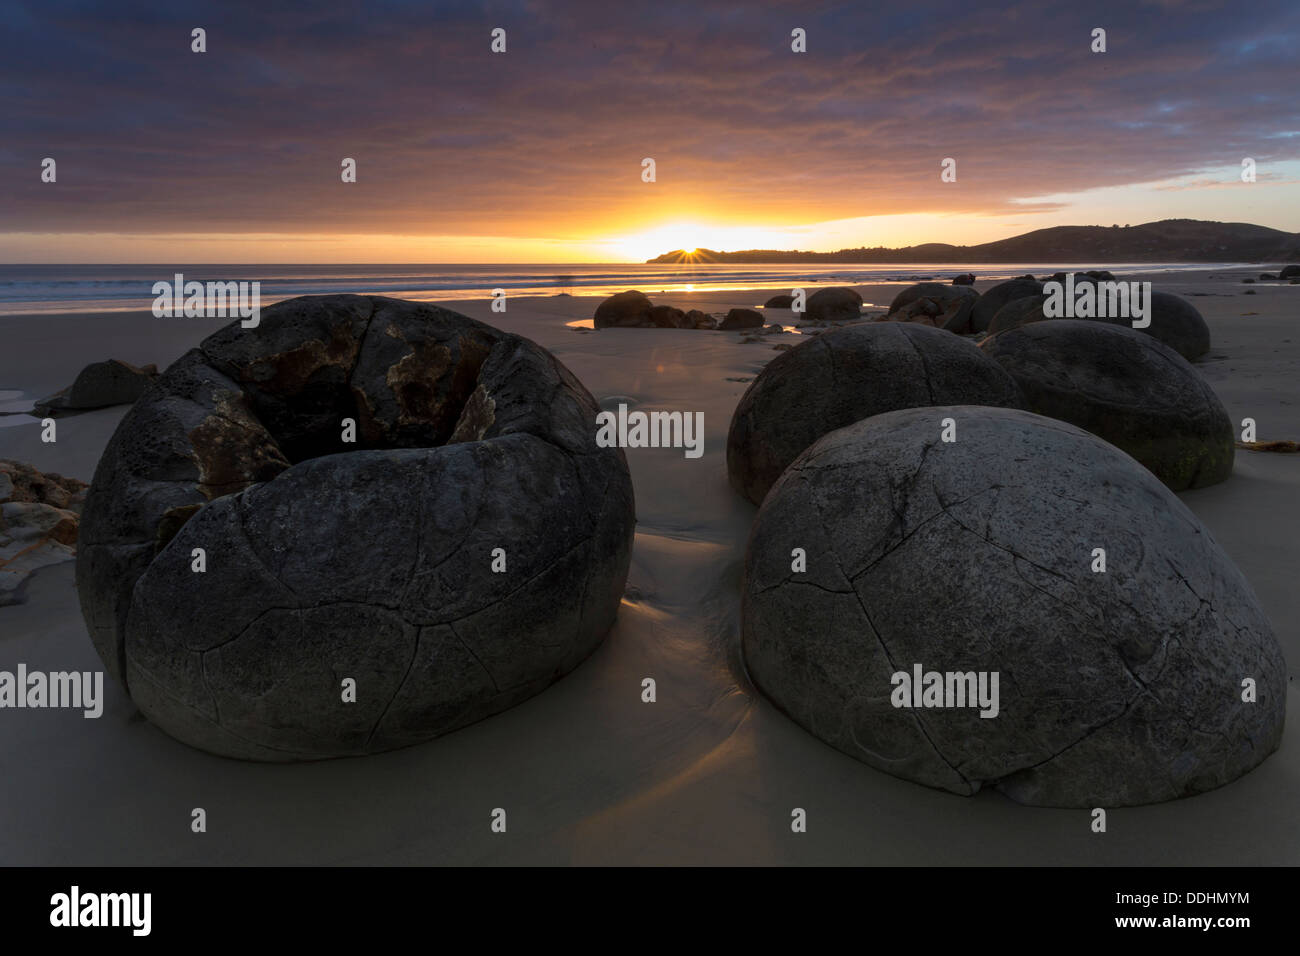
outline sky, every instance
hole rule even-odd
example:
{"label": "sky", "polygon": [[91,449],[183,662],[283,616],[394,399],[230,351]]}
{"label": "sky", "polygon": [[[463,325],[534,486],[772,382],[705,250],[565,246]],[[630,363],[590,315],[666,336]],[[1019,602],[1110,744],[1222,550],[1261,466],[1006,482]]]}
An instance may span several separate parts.
{"label": "sky", "polygon": [[[937,242],[972,244],[1062,224],[1133,224],[1171,217],[1251,222],[1300,233],[1300,2],[1286,2],[912,3],[512,2],[104,3],[5,0],[0,21],[0,262],[635,262],[678,248],[824,250]],[[206,30],[206,53],[191,51],[195,27]],[[1242,159],[1255,161],[1256,182],[1241,182]],[[345,157],[356,162],[356,183],[340,179]],[[1106,53],[1092,52],[1094,29],[1105,29]],[[955,159],[956,181],[941,181],[943,160]],[[791,50],[794,29],[806,34],[806,53]],[[55,182],[41,181],[46,158],[55,160]],[[505,53],[491,50],[497,28],[505,31]],[[646,158],[654,159],[654,182],[642,179]]]}

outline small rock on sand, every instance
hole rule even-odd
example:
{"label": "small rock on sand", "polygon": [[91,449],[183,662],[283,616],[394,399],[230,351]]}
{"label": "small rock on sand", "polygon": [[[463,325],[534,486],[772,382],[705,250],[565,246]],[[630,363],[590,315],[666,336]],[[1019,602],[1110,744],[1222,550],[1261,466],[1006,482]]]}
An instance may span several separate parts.
{"label": "small rock on sand", "polygon": [[745,329],[761,328],[764,324],[763,316],[755,310],[743,308],[732,308],[718,326],[719,330],[727,331]]}
{"label": "small rock on sand", "polygon": [[621,327],[643,327],[653,325],[650,316],[653,305],[649,297],[640,291],[629,290],[610,297],[598,306],[594,315],[594,328]]}
{"label": "small rock on sand", "polygon": [[139,367],[115,359],[89,364],[78,375],[72,385],[35,403],[34,411],[42,415],[55,414],[62,411],[79,411],[135,402],[157,375],[157,367],[151,364]]}

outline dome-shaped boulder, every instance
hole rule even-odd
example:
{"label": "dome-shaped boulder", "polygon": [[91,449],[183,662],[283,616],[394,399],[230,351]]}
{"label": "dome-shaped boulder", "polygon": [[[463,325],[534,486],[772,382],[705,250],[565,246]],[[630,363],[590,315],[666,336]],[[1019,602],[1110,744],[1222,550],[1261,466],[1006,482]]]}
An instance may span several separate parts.
{"label": "dome-shaped boulder", "polygon": [[[1146,324],[1135,329],[1168,345],[1189,361],[1194,361],[1207,353],[1210,347],[1210,334],[1208,326],[1198,310],[1184,298],[1173,294],[1153,291],[1147,304]],[[1064,314],[1051,316],[1047,314],[1049,295],[1013,300],[995,315],[988,332],[995,333],[1045,320],[1068,320],[1074,317]],[[1109,283],[1088,279],[1093,285],[1094,306],[1089,311],[1104,311],[1101,302],[1104,297],[1106,315],[1077,316],[1083,320],[1133,329],[1137,317],[1131,308],[1123,305],[1130,299],[1126,291],[1121,295],[1109,288]],[[1065,299],[1061,298],[1056,307],[1064,313]],[[1077,276],[1073,287],[1078,290],[1080,283]]]}
{"label": "dome-shaped boulder", "polygon": [[1026,409],[1079,426],[1129,453],[1175,491],[1203,487],[1223,481],[1232,473],[1235,432],[1223,403],[1191,364],[1156,338],[1122,326],[1084,320],[1058,320],[1030,324],[987,338],[980,347],[1014,377],[1024,397]]}
{"label": "dome-shaped boulder", "polygon": [[593,324],[595,328],[620,327],[649,327],[655,325],[651,318],[652,302],[644,293],[632,289],[609,297],[598,306],[594,314]]}
{"label": "dome-shaped boulder", "polygon": [[732,308],[718,325],[718,330],[729,331],[762,327],[764,323],[763,315],[756,310],[744,308]]}
{"label": "dome-shaped boulder", "polygon": [[1038,280],[1020,278],[1000,283],[981,294],[973,307],[969,323],[973,332],[986,332],[998,311],[1009,302],[1017,299],[1041,295],[1043,286]]}
{"label": "dome-shaped boulder", "polygon": [[809,322],[845,322],[858,320],[861,316],[862,297],[859,293],[849,287],[827,287],[816,291],[806,299],[804,319]]}
{"label": "dome-shaped boulder", "polygon": [[785,468],[808,446],[826,433],[872,415],[901,408],[958,402],[971,405],[1018,406],[1021,398],[1012,377],[970,342],[940,330],[912,324],[885,323],[854,326],[829,331],[776,357],[750,384],[734,412],[728,435],[727,460],[731,486],[757,505]]}
{"label": "dome-shaped boulder", "polygon": [[876,416],[825,435],[786,470],[757,514],[747,548],[742,617],[744,667],[761,691],[813,735],[873,767],[906,779],[966,796],[988,786],[1024,804],[1059,807],[1113,807],[1166,801],[1220,787],[1250,771],[1278,747],[1285,719],[1287,672],[1278,642],[1248,583],[1202,524],[1175,495],[1125,453],[1072,425],[1017,410],[948,406],[902,410]]}

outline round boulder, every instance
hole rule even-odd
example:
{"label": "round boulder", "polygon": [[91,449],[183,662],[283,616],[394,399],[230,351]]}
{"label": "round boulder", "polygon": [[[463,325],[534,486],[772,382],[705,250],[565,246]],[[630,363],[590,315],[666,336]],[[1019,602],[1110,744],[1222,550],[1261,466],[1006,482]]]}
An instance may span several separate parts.
{"label": "round boulder", "polygon": [[981,294],[972,309],[970,320],[970,327],[973,332],[986,332],[999,310],[1013,300],[1042,295],[1043,284],[1031,278],[1027,279],[1021,278],[1000,283]]}
{"label": "round boulder", "polygon": [[1300,265],[1288,265],[1283,268],[1278,275],[1279,279],[1286,280],[1296,278],[1300,278]]}
{"label": "round boulder", "polygon": [[[889,412],[827,434],[794,462],[772,489],[755,519],[747,550],[741,621],[744,665],[760,690],[810,733],[871,766],[905,779],[967,796],[989,786],[1024,804],[1083,809],[1163,802],[1213,789],[1247,773],[1278,747],[1285,718],[1287,668],[1272,629],[1249,585],[1209,532],[1178,498],[1129,456],[1075,426],[1017,410],[946,406]],[[1242,701],[1245,679],[1253,681],[1254,700]],[[796,547],[806,562],[791,569]],[[949,418],[955,441],[943,441]]]}
{"label": "round boulder", "polygon": [[1040,321],[1044,318],[1041,308],[1047,297],[1041,295],[1031,295],[1010,300],[998,310],[989,324],[987,331],[993,335],[1008,329],[1017,328],[1029,321]]}
{"label": "round boulder", "polygon": [[854,321],[860,318],[863,299],[855,290],[845,287],[828,287],[819,290],[806,299],[804,319],[811,322],[839,322]]}
{"label": "round boulder", "polygon": [[1127,452],[1176,492],[1222,482],[1232,473],[1235,432],[1224,406],[1196,369],[1176,352],[1153,337],[1125,327],[1084,320],[1059,320],[1026,325],[986,339],[980,347],[1016,379],[1028,410],[1077,425]]}
{"label": "round boulder", "polygon": [[611,296],[599,305],[595,311],[593,323],[595,328],[618,327],[645,327],[654,325],[650,315],[653,305],[651,301],[645,294],[638,291],[626,291]]}
{"label": "round boulder", "polygon": [[[1189,361],[1194,361],[1209,352],[1211,339],[1208,326],[1198,309],[1185,299],[1172,293],[1152,292],[1149,305],[1149,324],[1137,330],[1164,343]],[[1134,318],[1114,315],[1102,317],[1094,317],[1088,320],[1132,329]],[[1036,321],[1031,315],[1026,321]]]}
{"label": "round boulder", "polygon": [[761,313],[753,309],[741,308],[732,308],[717,327],[719,330],[728,331],[742,329],[758,328],[764,326],[764,319]]}
{"label": "round boulder", "polygon": [[685,315],[683,327],[690,329],[712,329],[716,328],[716,320],[710,315],[699,310],[689,310]]}
{"label": "round boulder", "polygon": [[826,433],[872,415],[903,408],[949,403],[1018,407],[1021,399],[1013,378],[972,343],[933,328],[911,324],[885,323],[846,327],[830,331],[779,355],[758,374],[738,403],[730,425],[727,447],[728,475],[733,489],[758,505],[779,476],[802,451]]}
{"label": "round boulder", "polygon": [[[1193,361],[1207,354],[1212,343],[1208,326],[1198,309],[1183,297],[1169,293],[1153,292],[1151,299],[1150,327],[1140,330],[1168,345],[1189,361]],[[1118,323],[1126,320],[1110,320]]]}
{"label": "round boulder", "polygon": [[[1198,310],[1184,298],[1168,293],[1152,292],[1148,306],[1147,325],[1137,330],[1166,344],[1190,362],[1208,353],[1210,346],[1210,335],[1208,326]],[[1015,299],[996,314],[989,328],[990,333],[997,333],[1047,319],[1057,320],[1068,319],[1068,316],[1047,316],[1045,312],[1049,296],[1039,296],[1028,299]],[[1113,315],[1105,316],[1083,316],[1083,320],[1133,329],[1134,316]],[[1100,311],[1101,297],[1107,297],[1106,310],[1112,312],[1119,310],[1110,304],[1109,294],[1103,286],[1097,286],[1094,311]]]}
{"label": "round boulder", "polygon": [[597,646],[614,620],[625,586],[634,522],[632,485],[622,451],[595,445],[597,404],[551,353],[530,342],[437,306],[372,296],[341,295],[290,299],[264,310],[255,330],[231,323],[172,364],[123,419],[99,463],[83,512],[76,581],[90,634],[103,661],[148,719],[186,744],[233,758],[286,761],[373,753],[427,740],[505,709],[537,693],[572,669]]}
{"label": "round boulder", "polygon": [[779,308],[790,309],[793,303],[793,296],[784,294],[772,296],[764,304],[764,308]]}

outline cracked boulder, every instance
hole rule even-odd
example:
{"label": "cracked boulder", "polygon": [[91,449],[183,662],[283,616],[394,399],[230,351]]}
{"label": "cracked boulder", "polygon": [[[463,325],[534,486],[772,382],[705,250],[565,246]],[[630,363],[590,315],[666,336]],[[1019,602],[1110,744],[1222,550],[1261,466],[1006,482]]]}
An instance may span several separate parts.
{"label": "cracked boulder", "polygon": [[978,292],[971,285],[955,285],[936,282],[923,282],[908,287],[897,294],[891,304],[885,321],[896,322],[918,322],[960,334],[972,333],[971,318],[974,307],[979,298]]}
{"label": "cracked boulder", "polygon": [[42,568],[70,560],[75,555],[79,518],[85,495],[86,483],[54,473],[42,473],[29,464],[0,458],[0,607],[22,603],[25,599],[24,588],[31,574]]}
{"label": "cracked boulder", "polygon": [[1233,471],[1235,433],[1227,411],[1211,387],[1187,360],[1157,339],[1126,327],[1084,320],[1060,320],[1030,324],[987,338],[980,347],[1014,377],[1021,390],[1028,410],[1077,425],[1129,453],[1174,491],[1205,487],[1225,480]]}
{"label": "cracked boulder", "polygon": [[[885,413],[826,435],[786,470],[756,517],[747,550],[742,616],[746,671],[765,694],[813,735],[873,767],[915,782],[965,795],[990,787],[1025,805],[1092,808],[1154,803],[1208,791],[1246,774],[1277,748],[1285,721],[1286,665],[1269,623],[1244,577],[1197,518],[1149,472],[1120,450],[1073,426],[1024,411],[950,406]],[[939,692],[903,696],[899,676],[918,669],[944,677]],[[944,418],[954,422],[953,442],[942,441]],[[980,687],[989,693],[971,707]]]}
{"label": "cracked boulder", "polygon": [[682,328],[687,327],[687,316],[684,311],[667,305],[660,305],[651,307],[649,314],[649,320],[654,327],[661,328]]}
{"label": "cracked boulder", "polygon": [[757,505],[780,475],[801,452],[826,433],[871,416],[896,409],[941,404],[959,404],[1019,407],[1021,399],[1013,378],[972,343],[931,327],[902,323],[856,325],[830,331],[788,350],[768,364],[749,386],[732,416],[727,443],[728,476],[733,489]]}
{"label": "cracked boulder", "polygon": [[626,580],[634,522],[632,488],[623,452],[595,446],[597,406],[587,390],[549,353],[531,342],[436,306],[371,296],[293,298],[264,310],[256,330],[231,323],[173,364],[124,417],[99,464],[84,510],[76,573],[83,612],[99,655],[148,719],[181,741],[216,754],[247,759],[287,761],[373,753],[427,740],[506,709],[547,687],[594,651],[614,620]]}

